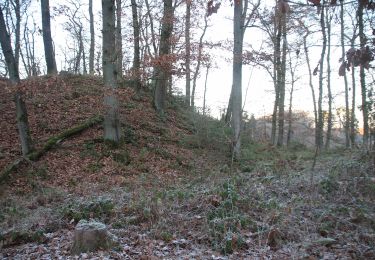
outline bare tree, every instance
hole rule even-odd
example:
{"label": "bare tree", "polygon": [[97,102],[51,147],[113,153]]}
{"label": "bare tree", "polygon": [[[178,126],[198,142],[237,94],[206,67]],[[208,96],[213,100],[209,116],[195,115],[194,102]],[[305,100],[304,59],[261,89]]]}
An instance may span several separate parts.
{"label": "bare tree", "polygon": [[122,16],[122,11],[121,0],[116,0],[116,40],[117,64],[117,77],[118,79],[122,79],[123,73],[122,65],[123,61],[122,42],[122,24],[121,20]]}
{"label": "bare tree", "polygon": [[[368,120],[369,122],[368,107],[367,96],[365,67],[361,65],[360,68],[360,82],[362,98],[362,105],[361,110],[362,108],[363,122],[363,140],[364,148],[366,149],[368,148],[369,134],[369,125]],[[358,15],[358,24],[360,43],[360,48],[365,48],[367,38],[364,33],[364,17],[363,19],[364,7],[365,1],[359,1],[358,4],[357,17]]]}
{"label": "bare tree", "polygon": [[162,23],[160,40],[159,55],[158,59],[160,60],[159,64],[154,67],[154,76],[153,80],[154,94],[153,103],[155,108],[159,114],[164,114],[166,98],[167,84],[169,78],[170,70],[170,62],[169,57],[171,45],[170,39],[172,35],[173,27],[174,7],[173,9],[172,0],[163,0],[164,6],[163,16]]}
{"label": "bare tree", "polygon": [[[17,91],[15,95],[16,111],[17,123],[22,151],[22,154],[25,156],[32,151],[32,142],[29,129],[27,109],[24,101],[23,100],[21,92]],[[9,77],[12,83],[16,85],[20,83],[19,73],[15,58],[14,57],[9,34],[8,34],[3,13],[1,6],[0,7],[0,42],[9,72]]]}
{"label": "bare tree", "polygon": [[196,84],[202,60],[203,52],[203,40],[207,30],[208,26],[208,16],[207,11],[204,16],[204,24],[202,33],[199,39],[198,48],[197,63],[196,67],[194,71],[193,78],[193,83],[191,95],[191,101],[190,103],[193,108],[195,105],[195,98]]}
{"label": "bare tree", "polygon": [[187,106],[190,106],[191,102],[190,101],[191,96],[190,87],[191,78],[190,72],[191,74],[190,63],[190,51],[191,47],[190,42],[190,29],[191,23],[190,25],[191,11],[191,4],[192,4],[191,0],[186,0],[186,4],[185,25],[185,88],[186,92],[185,97],[185,102]]}
{"label": "bare tree", "polygon": [[132,71],[133,69],[133,75],[135,82],[135,86],[138,91],[141,87],[140,74],[140,27],[138,17],[137,4],[136,0],[131,0],[132,12],[132,16],[133,34],[134,40],[133,38],[134,44],[134,49],[133,66]]}
{"label": "bare tree", "polygon": [[115,45],[116,40],[115,37],[115,0],[102,0],[103,36],[103,73],[105,88],[104,104],[107,110],[104,121],[104,139],[112,141],[116,143],[120,142],[121,135],[119,118],[118,111],[118,106],[119,106],[115,90],[117,87],[117,73]]}
{"label": "bare tree", "polygon": [[327,83],[328,105],[327,126],[326,138],[325,149],[329,149],[330,148],[330,144],[332,133],[333,121],[332,106],[333,96],[332,98],[331,81],[331,62],[330,64],[331,58],[331,22],[333,18],[333,14],[329,14],[329,10],[327,10],[325,14],[327,33],[327,53],[326,57],[327,67]]}
{"label": "bare tree", "polygon": [[[345,113],[346,117],[344,126],[345,132],[345,146],[348,148],[350,144],[350,118],[349,113],[350,109],[349,108],[349,90],[346,69],[344,69],[344,77],[345,97]],[[344,32],[345,30],[344,9],[344,5],[343,1],[340,1],[340,30],[341,50],[342,60],[344,63],[345,57],[345,41],[344,43],[345,36]]]}
{"label": "bare tree", "polygon": [[56,74],[57,70],[55,56],[52,40],[51,33],[50,15],[49,0],[41,0],[42,23],[43,33],[43,37],[45,54],[45,58],[47,66],[47,73],[50,74]]}
{"label": "bare tree", "polygon": [[89,60],[89,72],[90,74],[94,74],[94,65],[95,41],[95,32],[94,25],[93,6],[93,0],[89,0],[89,13],[90,31],[90,41]]}

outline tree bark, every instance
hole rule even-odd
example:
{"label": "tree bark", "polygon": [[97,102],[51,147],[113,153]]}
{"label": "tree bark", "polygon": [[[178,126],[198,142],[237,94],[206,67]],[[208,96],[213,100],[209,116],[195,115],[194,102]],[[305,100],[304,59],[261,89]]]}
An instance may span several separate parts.
{"label": "tree bark", "polygon": [[278,133],[277,146],[281,147],[282,145],[283,147],[284,139],[284,120],[285,122],[284,113],[285,94],[286,64],[287,41],[286,32],[286,15],[287,14],[283,13],[279,15],[281,15],[281,19],[280,23],[282,24],[282,36],[283,40],[282,53],[280,70],[278,74],[279,96],[278,108],[279,112],[278,117]]}
{"label": "tree bark", "polygon": [[327,151],[330,147],[330,144],[332,132],[332,102],[331,80],[331,69],[330,65],[331,53],[331,25],[330,23],[333,17],[329,17],[328,11],[327,9],[326,15],[327,39],[327,53],[326,57],[327,65],[327,85],[328,105],[328,109],[327,128],[326,139],[325,148]]}
{"label": "tree bark", "polygon": [[[21,92],[17,91],[15,95],[16,111],[17,123],[22,151],[22,154],[25,156],[32,151],[32,142],[30,134],[28,120],[28,116],[26,106],[22,98]],[[2,10],[0,5],[0,42],[6,62],[9,73],[10,80],[12,84],[16,85],[20,83],[18,68],[14,57],[9,34],[6,29],[6,26]]]}
{"label": "tree bark", "polygon": [[185,77],[185,102],[187,106],[190,106],[191,97],[190,86],[191,79],[189,78],[191,77],[190,72],[190,48],[191,50],[190,41],[190,27],[191,7],[191,0],[186,0],[186,7],[185,28]]}
{"label": "tree bark", "polygon": [[116,62],[117,70],[117,80],[121,80],[123,76],[123,72],[122,65],[123,61],[122,42],[122,20],[121,22],[122,15],[122,11],[121,0],[116,0],[116,38],[115,36],[116,42],[116,46],[117,58]]}
{"label": "tree bark", "polygon": [[168,83],[168,79],[170,74],[170,65],[168,60],[168,56],[170,52],[170,46],[171,48],[170,39],[172,35],[174,11],[172,4],[172,0],[163,0],[164,4],[164,7],[162,23],[161,34],[160,38],[159,57],[157,57],[167,64],[159,65],[154,66],[154,94],[153,103],[155,108],[159,114],[163,115],[165,111],[166,95]]}
{"label": "tree bark", "polygon": [[309,84],[311,91],[313,103],[314,117],[315,138],[315,145],[317,145],[318,141],[318,115],[317,108],[315,91],[314,89],[312,77],[312,73],[309,55],[308,52],[307,42],[307,38],[309,34],[309,32],[308,31],[304,37],[303,36],[304,43],[303,41],[304,46],[304,50],[308,69],[309,77]]}
{"label": "tree bark", "polygon": [[133,68],[133,75],[135,82],[135,88],[139,91],[141,87],[140,74],[140,28],[138,20],[138,16],[137,5],[136,0],[131,0],[132,10],[132,21],[133,27],[134,47]]}
{"label": "tree bark", "polygon": [[[149,18],[150,22],[151,37],[152,43],[153,48],[155,56],[157,55],[157,49],[158,51],[156,44],[156,39],[155,35],[154,26],[153,18],[151,12],[151,11],[148,0],[145,0],[145,2],[147,10],[147,14]],[[164,4],[165,6],[165,1]]]}
{"label": "tree bark", "polygon": [[21,8],[20,4],[20,0],[15,0],[11,2],[15,11],[16,19],[15,38],[15,60],[17,69],[19,72],[19,66],[20,48],[20,44],[21,18],[21,12],[20,8]]}
{"label": "tree bark", "polygon": [[[349,149],[350,143],[350,121],[349,110],[350,112],[349,105],[349,92],[347,74],[345,68],[344,73],[344,78],[345,98],[345,114],[346,116],[344,128],[345,128],[345,147]],[[344,8],[343,1],[340,1],[340,30],[341,50],[342,60],[344,63],[346,54],[345,50],[344,33],[345,27],[344,12]]]}
{"label": "tree bark", "polygon": [[323,39],[323,43],[319,65],[319,87],[318,108],[318,115],[317,136],[317,143],[316,143],[318,151],[320,151],[323,147],[323,132],[324,122],[322,106],[323,96],[323,81],[324,63],[324,59],[327,45],[327,41],[325,23],[325,16],[324,14],[325,8],[324,5],[321,9],[320,23],[322,32]]}
{"label": "tree bark", "polygon": [[292,112],[293,98],[294,86],[296,81],[295,76],[295,71],[292,66],[292,59],[289,52],[289,63],[291,78],[291,87],[289,95],[289,99],[288,118],[288,122],[287,141],[287,146],[289,146],[291,141],[292,135],[292,127],[293,119]]}
{"label": "tree bark", "polygon": [[43,39],[44,45],[45,57],[47,68],[47,74],[56,74],[57,70],[55,56],[52,39],[51,35],[50,14],[49,4],[49,0],[41,0],[42,23]]}
{"label": "tree bark", "polygon": [[233,139],[233,154],[235,159],[240,159],[241,143],[241,132],[242,110],[242,58],[244,29],[243,6],[243,0],[234,1],[233,6],[234,4],[233,29],[234,34],[233,59],[233,71],[232,94],[232,117]]}
{"label": "tree bark", "polygon": [[120,125],[118,111],[118,103],[115,91],[117,87],[116,53],[116,49],[115,28],[115,4],[114,0],[102,0],[103,31],[103,70],[103,74],[105,89],[104,103],[107,111],[104,120],[104,139],[118,143],[121,137]]}
{"label": "tree bark", "polygon": [[[364,66],[360,66],[360,83],[361,87],[362,103],[363,126],[363,144],[365,149],[369,148],[368,147],[369,135],[369,127],[368,118],[369,120],[368,112],[367,93],[365,77],[366,77],[365,73]],[[358,5],[358,9],[357,13],[358,17],[358,23],[360,42],[360,49],[365,48],[366,41],[366,37],[364,33],[364,27],[363,14],[364,6],[363,1],[359,1]]]}
{"label": "tree bark", "polygon": [[280,96],[280,77],[281,71],[280,73],[281,67],[281,48],[282,28],[282,24],[280,20],[280,17],[275,15],[274,24],[274,29],[276,33],[275,35],[274,46],[274,55],[273,74],[274,80],[275,98],[273,111],[272,115],[271,138],[271,143],[276,146],[276,136],[278,112]]}
{"label": "tree bark", "polygon": [[89,59],[89,72],[92,76],[94,73],[94,64],[95,46],[95,32],[94,25],[93,6],[93,0],[89,0],[89,13],[90,31],[90,40]]}
{"label": "tree bark", "polygon": [[204,89],[203,105],[203,114],[205,117],[206,113],[206,97],[207,87],[208,77],[210,66],[211,65],[207,65],[206,70],[205,84]]}
{"label": "tree bark", "polygon": [[[350,132],[351,146],[354,147],[355,147],[356,143],[356,133],[357,135],[356,126],[356,118],[355,114],[356,104],[356,81],[355,72],[356,74],[355,68],[353,65],[351,68],[352,89],[352,101],[351,106],[350,125]],[[353,48],[354,46],[354,41],[353,43]]]}

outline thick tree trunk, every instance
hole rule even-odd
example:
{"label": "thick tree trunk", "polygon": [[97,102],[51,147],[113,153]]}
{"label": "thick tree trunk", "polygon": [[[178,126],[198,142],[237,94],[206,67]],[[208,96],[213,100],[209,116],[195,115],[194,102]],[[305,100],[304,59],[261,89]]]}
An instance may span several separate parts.
{"label": "thick tree trunk", "polygon": [[135,88],[139,91],[141,87],[140,74],[140,28],[138,20],[138,13],[136,0],[131,0],[132,10],[132,23],[133,27],[134,47],[133,68],[133,75],[135,82]]}
{"label": "thick tree trunk", "polygon": [[234,158],[238,159],[240,158],[241,144],[241,132],[242,110],[242,57],[244,29],[243,26],[244,24],[242,14],[243,16],[243,0],[234,1],[234,15],[233,30],[234,34],[233,59],[233,71],[232,94],[232,117],[233,139],[233,152]]}
{"label": "thick tree trunk", "polygon": [[[15,95],[16,111],[17,123],[22,151],[22,154],[25,156],[32,151],[32,143],[30,135],[29,128],[27,110],[24,101],[23,101],[21,93],[17,91]],[[20,80],[17,65],[13,53],[11,44],[10,37],[6,29],[6,26],[2,10],[0,5],[0,42],[6,62],[11,82],[15,85],[19,84]]]}
{"label": "thick tree trunk", "polygon": [[89,72],[92,76],[94,73],[94,64],[95,46],[95,32],[94,25],[93,6],[93,0],[89,0],[89,12],[90,30],[90,40],[89,59]]}
{"label": "thick tree trunk", "polygon": [[[155,108],[160,115],[164,114],[165,108],[168,79],[170,74],[170,64],[164,64],[161,66],[155,66],[154,71],[154,94],[153,103]],[[163,0],[164,4],[164,8],[163,15],[161,32],[159,52],[159,59],[164,61],[168,59],[168,54],[169,56],[171,46],[170,41],[171,35],[172,37],[174,10],[172,4],[172,0]],[[169,63],[170,61],[166,61]]]}
{"label": "thick tree trunk", "polygon": [[43,33],[43,39],[44,45],[45,57],[47,68],[47,73],[50,74],[55,74],[57,73],[57,69],[56,65],[55,56],[52,39],[51,35],[50,14],[49,4],[49,0],[41,0],[42,23]]}
{"label": "thick tree trunk", "polygon": [[190,106],[191,93],[190,86],[191,79],[189,78],[191,77],[190,72],[190,48],[191,50],[190,41],[190,27],[191,7],[191,0],[186,0],[186,7],[185,28],[185,69],[186,67],[185,76],[185,102],[187,106]]}
{"label": "thick tree trunk", "polygon": [[103,31],[103,73],[105,88],[104,104],[106,107],[107,112],[104,119],[104,139],[112,141],[116,143],[120,142],[121,135],[119,118],[118,111],[118,103],[115,90],[117,87],[116,53],[115,34],[115,4],[114,0],[102,0]]}
{"label": "thick tree trunk", "polygon": [[[362,103],[363,125],[363,144],[365,149],[369,148],[368,147],[369,141],[369,127],[368,118],[369,120],[368,112],[367,93],[365,77],[366,77],[365,73],[364,66],[360,66],[360,83],[361,87]],[[358,23],[360,42],[360,48],[364,48],[366,43],[366,39],[367,39],[364,33],[364,27],[363,14],[364,6],[363,1],[359,1],[357,14],[358,16]]]}
{"label": "thick tree trunk", "polygon": [[317,136],[317,148],[320,152],[323,147],[323,134],[324,122],[322,106],[323,98],[323,83],[324,63],[324,59],[327,45],[327,41],[325,23],[325,17],[324,13],[325,9],[324,7],[321,7],[321,13],[320,22],[323,38],[323,43],[319,65],[319,88],[318,109],[318,115]]}
{"label": "thick tree trunk", "polygon": [[[345,130],[345,147],[349,149],[350,143],[350,119],[349,112],[350,114],[349,103],[349,92],[347,74],[345,68],[344,73],[344,77],[345,97],[345,115],[346,115],[344,128]],[[345,47],[344,37],[345,37],[344,31],[345,31],[344,9],[343,1],[340,1],[340,30],[341,50],[342,59],[344,62],[346,56]]]}
{"label": "thick tree trunk", "polygon": [[115,36],[116,41],[115,46],[116,44],[116,50],[117,54],[116,61],[117,79],[121,80],[123,76],[123,72],[122,65],[123,61],[122,42],[122,24],[121,20],[122,16],[122,11],[121,0],[116,0],[116,38]]}

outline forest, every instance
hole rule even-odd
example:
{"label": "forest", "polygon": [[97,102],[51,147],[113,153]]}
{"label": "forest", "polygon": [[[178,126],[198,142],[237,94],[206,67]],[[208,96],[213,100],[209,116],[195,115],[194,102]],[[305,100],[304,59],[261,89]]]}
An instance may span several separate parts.
{"label": "forest", "polygon": [[[375,40],[375,2],[371,0],[111,0],[66,0],[62,1],[0,0],[0,259],[371,259],[375,259],[375,122],[374,70]],[[226,99],[218,105],[218,98]]]}

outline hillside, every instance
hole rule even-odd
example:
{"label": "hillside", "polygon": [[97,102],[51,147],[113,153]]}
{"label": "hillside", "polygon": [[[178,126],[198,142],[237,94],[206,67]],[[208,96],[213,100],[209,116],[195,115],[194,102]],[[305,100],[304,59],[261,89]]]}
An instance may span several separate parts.
{"label": "hillside", "polygon": [[[94,124],[76,135],[61,140],[37,161],[24,160],[0,186],[0,258],[7,259],[43,258],[74,258],[70,252],[74,228],[79,220],[92,218],[104,222],[119,239],[119,245],[111,250],[82,254],[81,259],[101,258],[120,259],[288,259],[292,258],[325,259],[375,258],[375,179],[373,166],[367,153],[336,150],[320,156],[315,170],[311,170],[313,152],[302,145],[280,150],[265,143],[256,143],[244,133],[243,159],[232,164],[230,153],[230,129],[221,122],[191,112],[176,98],[170,98],[166,117],[158,117],[151,105],[151,95],[147,92],[136,93],[133,89],[122,85],[117,92],[120,102],[120,116],[124,138],[118,147],[103,141],[101,123]],[[23,82],[32,135],[37,151],[52,137],[103,114],[103,84],[101,78],[86,76],[34,77]],[[21,157],[11,92],[5,80],[0,81],[0,171]]]}

